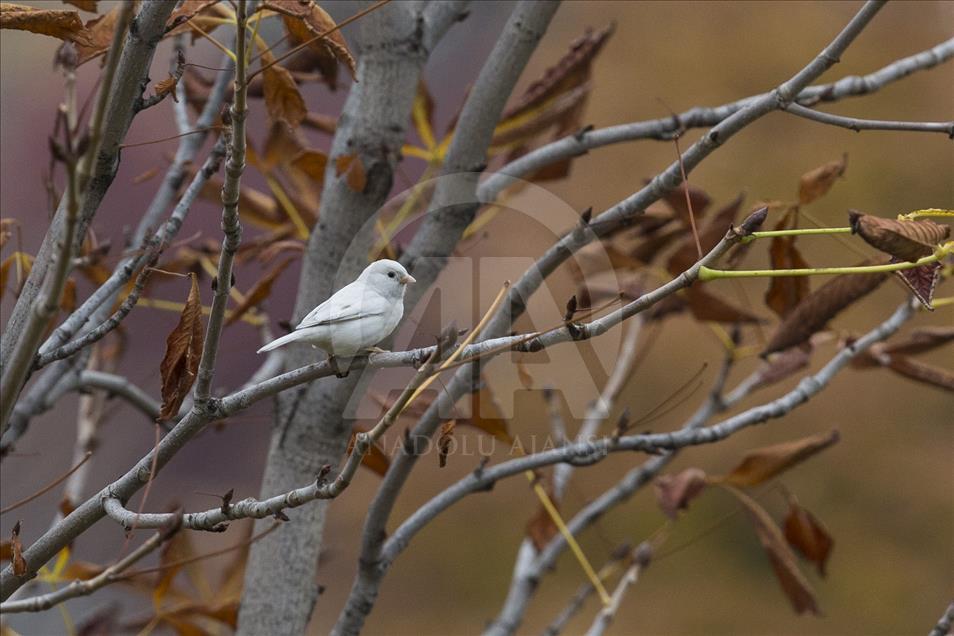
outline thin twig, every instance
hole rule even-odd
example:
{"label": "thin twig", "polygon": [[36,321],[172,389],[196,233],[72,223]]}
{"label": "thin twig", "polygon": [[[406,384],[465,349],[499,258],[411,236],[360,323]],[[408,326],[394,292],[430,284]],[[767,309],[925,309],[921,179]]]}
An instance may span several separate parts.
{"label": "thin twig", "polygon": [[156,533],[128,555],[93,578],[83,581],[77,580],[66,586],[47,594],[19,600],[6,602],[0,605],[0,613],[36,612],[48,609],[70,599],[89,595],[101,588],[119,579],[121,574],[127,569],[162,545],[166,541],[172,537],[178,530],[177,526],[165,528]]}
{"label": "thin twig", "polygon": [[823,112],[803,106],[797,103],[792,103],[785,108],[785,112],[813,121],[833,126],[845,128],[858,132],[865,130],[920,132],[939,132],[954,138],[954,121],[938,122],[914,122],[883,120],[873,120],[848,117]]}
{"label": "thin twig", "polygon": [[82,460],[65,473],[53,481],[34,493],[4,508],[0,509],[0,515],[5,514],[21,506],[26,504],[43,495],[67,479],[87,461],[92,456],[92,452],[87,451]]}

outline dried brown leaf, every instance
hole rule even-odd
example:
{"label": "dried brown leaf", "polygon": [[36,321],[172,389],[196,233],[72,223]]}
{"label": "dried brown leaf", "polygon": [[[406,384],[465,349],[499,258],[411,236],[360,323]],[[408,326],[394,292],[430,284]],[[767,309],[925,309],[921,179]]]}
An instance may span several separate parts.
{"label": "dried brown leaf", "polygon": [[[743,200],[741,193],[737,198],[722,208],[708,219],[705,225],[699,232],[699,241],[703,254],[707,253],[716,246],[729,230],[733,223]],[[668,266],[670,273],[677,275],[690,268],[699,258],[695,240],[691,233],[685,231],[685,237],[680,246],[669,259]],[[693,209],[698,218],[699,213],[695,211],[695,206]]]}
{"label": "dried brown leaf", "polygon": [[0,3],[0,29],[23,30],[81,44],[90,44],[90,35],[76,11],[72,10],[53,9],[42,9],[11,3]]}
{"label": "dried brown leaf", "polygon": [[319,185],[323,183],[328,157],[325,153],[319,150],[311,149],[305,149],[298,153],[291,161],[291,165],[305,174]]}
{"label": "dried brown leaf", "polygon": [[760,542],[768,555],[770,562],[784,592],[789,599],[796,613],[800,614],[808,611],[817,615],[819,611],[811,586],[798,567],[795,555],[787,545],[781,532],[767,512],[754,500],[742,492],[734,488],[727,488],[746,508]]}
{"label": "dried brown leaf", "polygon": [[170,16],[166,24],[167,31],[171,30],[176,27],[191,19],[203,11],[211,7],[219,2],[219,0],[183,0]]}
{"label": "dried brown leaf", "polygon": [[900,260],[914,262],[933,253],[934,247],[950,236],[950,226],[939,224],[929,219],[902,221],[882,218],[851,210],[848,215],[853,234],[857,234],[872,246]]}
{"label": "dried brown leaf", "polygon": [[881,273],[875,274],[846,274],[837,276],[801,301],[785,318],[774,333],[762,355],[782,350],[801,344],[807,340],[816,332],[824,328],[831,319],[848,306],[873,291],[885,281],[888,275]]}
{"label": "dried brown leaf", "polygon": [[[912,292],[917,299],[929,310],[933,310],[933,299],[935,291],[940,279],[943,267],[938,261],[916,267],[895,272],[898,277]],[[901,262],[893,257],[891,262]]]}
{"label": "dried brown leaf", "polygon": [[687,509],[690,502],[702,493],[708,482],[705,472],[698,468],[687,468],[679,473],[660,476],[654,482],[654,491],[656,495],[657,502],[663,513],[672,519],[676,518],[679,510]]}
{"label": "dried brown leaf", "polygon": [[611,24],[597,31],[588,28],[581,37],[571,43],[569,51],[553,66],[547,69],[542,78],[532,83],[516,102],[505,111],[500,120],[505,121],[525,113],[547,102],[554,97],[585,82],[588,77],[591,64],[615,29],[615,25]]}
{"label": "dried brown leaf", "polygon": [[823,433],[784,443],[753,450],[747,453],[739,464],[728,475],[712,478],[713,482],[726,483],[736,486],[755,486],[767,481],[836,443],[840,436],[836,430],[829,433]]}
{"label": "dried brown leaf", "polygon": [[154,89],[156,96],[163,97],[168,94],[171,94],[172,98],[175,102],[178,102],[178,98],[175,91],[177,80],[174,76],[170,74],[169,77],[156,83]]}
{"label": "dried brown leaf", "polygon": [[790,496],[789,509],[783,524],[785,540],[791,546],[807,560],[815,564],[820,576],[824,577],[826,573],[826,565],[834,543],[831,536],[821,522],[810,512],[801,506],[794,498]]}
{"label": "dried brown leaf", "polygon": [[[769,288],[765,295],[765,304],[783,320],[810,292],[809,277],[792,276],[790,277],[772,277]],[[769,253],[772,269],[804,269],[810,267],[795,246],[796,236],[779,236],[772,239]],[[797,227],[798,215],[798,208],[792,206],[775,226],[774,230],[783,230]]]}
{"label": "dried brown leaf", "polygon": [[688,288],[685,292],[689,302],[689,309],[697,320],[732,324],[739,323],[760,323],[764,322],[760,317],[740,308],[736,307],[717,296],[708,292],[698,285]]}
{"label": "dried brown leaf", "polygon": [[912,355],[927,352],[954,341],[954,327],[944,326],[929,326],[913,330],[907,338],[888,344],[883,351],[889,354]]}
{"label": "dried brown leaf", "polygon": [[442,468],[446,466],[448,455],[451,449],[451,445],[453,442],[453,432],[456,425],[456,420],[450,420],[442,424],[437,443],[439,467]]}
{"label": "dried brown leaf", "polygon": [[12,563],[12,568],[14,575],[19,577],[24,576],[27,572],[27,565],[22,553],[22,543],[20,538],[21,522],[17,521],[12,530],[10,544],[10,559]]}
{"label": "dried brown leaf", "polygon": [[335,160],[336,177],[340,177],[345,174],[347,186],[354,192],[363,192],[367,184],[367,180],[364,166],[360,158],[355,154],[339,155]]}
{"label": "dried brown leaf", "polygon": [[287,258],[265,273],[262,278],[255,282],[252,287],[247,293],[244,299],[230,314],[225,322],[225,326],[229,326],[242,318],[248,311],[257,306],[271,294],[271,289],[274,282],[281,273],[295,258]]}
{"label": "dried brown leaf", "polygon": [[176,415],[181,404],[195,380],[202,354],[203,340],[203,328],[201,314],[201,303],[196,276],[192,274],[191,279],[191,288],[177,325],[167,338],[165,355],[160,365],[162,404],[159,419],[168,420]]}
{"label": "dried brown leaf", "polygon": [[829,162],[804,174],[800,179],[799,192],[799,202],[803,205],[810,203],[827,193],[838,178],[843,175],[847,164],[847,154],[844,154],[841,159]]}
{"label": "dried brown leaf", "polygon": [[263,87],[266,109],[272,121],[280,121],[295,129],[303,120],[307,113],[307,108],[294,79],[288,70],[278,65],[274,65],[265,69],[263,73]]}
{"label": "dried brown leaf", "polygon": [[[328,32],[337,26],[331,16],[318,5],[310,0],[303,2],[296,0],[265,0],[264,6],[282,14],[285,27],[293,43],[298,44]],[[330,87],[334,88],[337,74],[337,66],[334,62],[339,61],[345,64],[354,78],[356,70],[356,63],[340,30],[336,30],[325,37],[309,44],[308,49],[319,59],[319,69],[326,78]]]}
{"label": "dried brown leaf", "polygon": [[120,7],[116,6],[106,13],[90,20],[85,25],[88,35],[87,42],[77,42],[78,65],[82,65],[104,53],[109,49],[118,20]]}
{"label": "dried brown leaf", "polygon": [[786,379],[800,370],[807,367],[810,361],[812,349],[809,341],[802,347],[793,347],[770,356],[758,372],[759,375],[755,387],[764,387]]}
{"label": "dried brown leaf", "polygon": [[91,12],[97,12],[97,6],[98,0],[62,0],[67,4],[69,4],[77,7],[84,11]]}
{"label": "dried brown leaf", "polygon": [[[680,220],[685,227],[691,227],[689,209],[686,200],[686,184],[682,183],[662,197],[662,201],[671,208],[676,218]],[[711,204],[711,198],[703,189],[690,184],[688,188],[689,192],[689,198],[694,216],[697,221],[703,217]]]}
{"label": "dried brown leaf", "polygon": [[927,364],[902,355],[892,355],[887,365],[893,371],[908,378],[954,392],[954,371]]}
{"label": "dried brown leaf", "polygon": [[264,173],[272,172],[277,166],[288,164],[292,158],[302,151],[302,145],[286,121],[273,119],[264,146],[264,155],[257,158],[259,164],[255,167]]}
{"label": "dried brown leaf", "polygon": [[[242,220],[260,228],[274,230],[283,226],[287,219],[277,203],[271,196],[248,186],[243,185],[240,189],[239,208],[239,213]],[[224,181],[217,177],[212,177],[206,181],[200,193],[201,198],[215,202],[221,202],[221,189]]]}

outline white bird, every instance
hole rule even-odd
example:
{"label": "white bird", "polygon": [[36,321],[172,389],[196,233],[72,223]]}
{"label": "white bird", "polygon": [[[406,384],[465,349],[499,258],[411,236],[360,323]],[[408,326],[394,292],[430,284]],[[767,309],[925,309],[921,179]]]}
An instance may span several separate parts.
{"label": "white bird", "polygon": [[407,284],[416,282],[401,264],[393,260],[383,259],[368,265],[356,280],[338,291],[308,314],[292,332],[263,346],[257,353],[266,352],[293,342],[303,342],[322,349],[331,356],[352,357],[359,352],[370,349],[389,335],[396,327],[402,318],[404,309],[403,302]]}

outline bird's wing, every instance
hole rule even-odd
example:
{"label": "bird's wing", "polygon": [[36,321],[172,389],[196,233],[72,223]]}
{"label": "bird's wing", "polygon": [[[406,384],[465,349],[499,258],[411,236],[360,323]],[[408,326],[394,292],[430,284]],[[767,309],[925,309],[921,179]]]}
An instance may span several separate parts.
{"label": "bird's wing", "polygon": [[341,323],[384,314],[388,308],[386,301],[377,293],[368,291],[352,283],[341,290],[310,312],[297,326],[296,330]]}

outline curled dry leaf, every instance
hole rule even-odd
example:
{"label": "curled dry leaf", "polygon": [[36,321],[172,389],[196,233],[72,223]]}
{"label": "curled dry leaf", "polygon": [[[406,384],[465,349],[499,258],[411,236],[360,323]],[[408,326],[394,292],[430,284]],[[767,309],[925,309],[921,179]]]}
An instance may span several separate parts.
{"label": "curled dry leaf", "polygon": [[787,542],[791,546],[807,560],[815,564],[820,576],[824,577],[826,573],[826,565],[834,543],[832,538],[825,527],[817,519],[813,514],[801,506],[794,497],[789,497],[789,509],[783,524],[784,535]]}
{"label": "curled dry leaf", "polygon": [[24,576],[27,572],[27,565],[22,553],[22,543],[20,538],[21,522],[17,521],[12,530],[10,544],[10,559],[12,563],[13,572],[15,576]]}
{"label": "curled dry leaf", "polygon": [[217,4],[220,0],[182,0],[178,7],[173,11],[168,20],[166,27],[167,31],[171,30],[196,16],[201,12]]}
{"label": "curled dry leaf", "polygon": [[85,45],[90,44],[90,35],[76,11],[57,9],[38,9],[33,7],[10,3],[0,3],[0,28],[5,29],[23,30]]}
{"label": "curled dry leaf", "polygon": [[120,7],[116,6],[106,13],[90,20],[85,24],[88,35],[87,42],[77,42],[78,65],[81,65],[103,54],[109,49],[118,20]]}
{"label": "curled dry leaf", "polygon": [[913,262],[933,253],[934,247],[950,236],[950,226],[939,224],[929,219],[902,221],[882,218],[851,210],[849,214],[849,220],[853,235],[857,234],[868,243],[874,247],[898,259]]}
{"label": "curled dry leaf", "polygon": [[806,297],[789,313],[776,330],[762,354],[763,356],[798,345],[808,340],[813,334],[822,329],[841,311],[856,301],[875,290],[886,280],[887,274],[878,273],[874,274],[846,274],[837,276],[817,290]]}
{"label": "curled dry leaf", "polygon": [[[919,302],[928,309],[933,311],[933,299],[935,291],[940,279],[943,267],[938,261],[916,267],[895,272],[896,276],[910,289]],[[900,262],[893,257],[891,262]]]}
{"label": "curled dry leaf", "polygon": [[798,566],[795,556],[788,547],[781,532],[770,516],[756,501],[737,489],[730,487],[728,489],[742,504],[748,513],[760,542],[766,551],[773,569],[785,594],[789,599],[796,613],[801,614],[807,611],[817,615],[819,611],[813,590]]}
{"label": "curled dry leaf", "polygon": [[231,313],[225,321],[225,326],[229,326],[242,318],[248,311],[257,306],[271,294],[271,289],[274,282],[281,273],[294,259],[288,258],[273,267],[260,279],[256,281],[243,300]]}
{"label": "curled dry leaf", "polygon": [[163,97],[168,94],[170,94],[175,102],[178,103],[178,98],[175,91],[177,80],[174,76],[170,74],[169,77],[156,83],[154,86],[156,96]]}
{"label": "curled dry leaf", "polygon": [[442,424],[437,443],[439,467],[442,468],[446,466],[447,460],[453,441],[453,432],[457,421],[452,419]]}
{"label": "curled dry leaf", "polygon": [[307,113],[307,108],[294,79],[288,70],[278,65],[274,65],[265,69],[263,73],[263,87],[266,110],[273,121],[282,121],[292,128],[297,127],[303,120]]}
{"label": "curled dry leaf", "polygon": [[311,0],[265,0],[264,7],[282,14],[285,28],[294,43],[299,44],[324,34],[328,35],[308,45],[308,49],[319,57],[321,61],[319,68],[328,81],[330,87],[334,88],[337,72],[336,61],[346,64],[353,78],[356,71],[355,61],[340,30],[330,31],[335,28],[336,24],[330,15],[316,3]]}
{"label": "curled dry leaf", "polygon": [[349,154],[345,155],[341,155],[335,159],[335,168],[337,177],[345,176],[348,187],[355,192],[363,192],[367,183],[367,179],[364,166],[360,158],[355,154]]}
{"label": "curled dry leaf", "polygon": [[[381,447],[376,442],[370,446],[368,451],[362,459],[362,465],[369,469],[380,476],[384,476],[389,468],[390,464],[390,459]],[[356,434],[360,432],[366,432],[366,429],[355,427],[349,442],[346,454],[350,454],[354,446]]]}
{"label": "curled dry leaf", "polygon": [[927,364],[902,355],[891,355],[887,366],[893,371],[908,378],[949,391],[954,392],[954,371]]}
{"label": "curled dry leaf", "polygon": [[[769,288],[765,295],[765,304],[783,320],[810,292],[810,283],[808,277],[792,276],[790,277],[772,277]],[[772,269],[804,269],[810,267],[795,246],[796,236],[777,236],[772,239],[769,253]],[[783,230],[797,227],[798,219],[798,206],[791,206],[774,229]]]}
{"label": "curled dry leaf", "polygon": [[160,365],[162,404],[159,416],[159,420],[168,420],[176,415],[181,404],[195,381],[202,353],[203,341],[203,328],[201,316],[201,303],[196,276],[192,273],[190,291],[177,325],[167,338],[165,355]]}
{"label": "curled dry leaf", "polygon": [[748,452],[737,466],[725,476],[713,477],[710,481],[746,487],[762,484],[839,441],[838,431],[831,431],[776,445],[765,447]]}
{"label": "curled dry leaf", "polygon": [[804,174],[800,179],[799,192],[799,202],[803,205],[810,203],[827,193],[838,178],[843,176],[847,163],[847,154],[843,154],[842,159],[829,162]]}
{"label": "curled dry leaf", "polygon": [[591,64],[615,29],[615,25],[611,24],[597,31],[588,28],[583,36],[572,42],[569,51],[553,66],[546,70],[543,77],[532,83],[516,102],[505,111],[501,118],[502,122],[514,118],[543,105],[558,95],[582,84],[588,79]]}
{"label": "curled dry leaf", "polygon": [[679,510],[687,509],[690,501],[699,496],[703,491],[708,483],[708,479],[704,471],[698,468],[687,468],[679,473],[660,476],[654,482],[654,491],[656,495],[657,502],[663,513],[672,519],[676,518]]}

